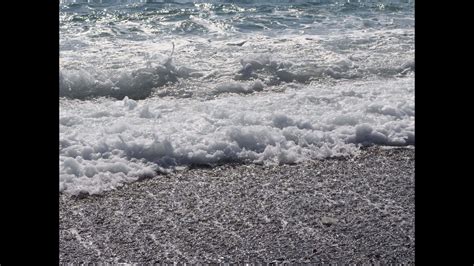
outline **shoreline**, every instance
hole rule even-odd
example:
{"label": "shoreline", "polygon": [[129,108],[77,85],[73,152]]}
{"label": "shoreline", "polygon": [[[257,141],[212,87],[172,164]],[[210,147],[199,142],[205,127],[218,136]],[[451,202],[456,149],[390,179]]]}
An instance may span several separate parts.
{"label": "shoreline", "polygon": [[129,184],[101,195],[79,198],[60,194],[60,262],[159,263],[244,263],[410,263],[414,263],[414,148],[397,148],[371,147],[363,149],[358,156],[320,160],[291,165],[268,166],[262,165],[223,165],[212,168],[193,168]]}

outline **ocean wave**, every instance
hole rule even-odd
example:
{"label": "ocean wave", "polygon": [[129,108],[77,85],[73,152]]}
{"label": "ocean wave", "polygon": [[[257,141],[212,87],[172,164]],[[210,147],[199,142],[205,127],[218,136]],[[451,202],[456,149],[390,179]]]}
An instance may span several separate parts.
{"label": "ocean wave", "polygon": [[[312,82],[323,82],[328,79],[350,79],[354,80],[370,76],[395,77],[407,76],[414,72],[414,61],[409,61],[397,66],[391,66],[387,65],[371,67],[358,67],[352,60],[343,60],[327,66],[311,65],[296,65],[292,62],[273,60],[274,56],[267,54],[244,56],[240,61],[241,68],[230,76],[213,77],[213,73],[218,73],[218,69],[205,72],[183,66],[177,67],[172,64],[170,59],[164,64],[135,69],[136,70],[125,69],[102,71],[95,69],[83,69],[73,70],[61,69],[60,74],[60,97],[79,99],[90,99],[100,97],[110,97],[118,99],[128,98],[137,100],[147,98],[157,93],[162,96],[174,95],[178,97],[188,97],[189,93],[203,96],[216,95],[227,93],[247,94],[264,90],[279,90],[283,84],[297,83],[308,84]],[[184,93],[182,86],[172,85],[186,80],[195,80],[195,84],[200,84],[202,86],[185,88]]]}
{"label": "ocean wave", "polygon": [[179,78],[200,77],[202,74],[193,69],[185,67],[175,67],[172,63],[171,58],[167,58],[164,63],[153,67],[151,66],[134,70],[124,70],[101,72],[96,69],[86,69],[72,70],[62,69],[60,72],[60,97],[80,99],[86,99],[98,97],[111,97],[119,99],[126,97],[133,99],[143,99],[149,97],[152,93],[154,89],[165,85],[177,82]]}
{"label": "ocean wave", "polygon": [[[264,53],[245,56],[240,59],[240,68],[233,75],[214,77],[213,73],[218,73],[218,69],[205,72],[184,66],[178,67],[171,63],[171,58],[166,59],[164,64],[139,68],[134,70],[126,69],[100,71],[94,68],[73,70],[64,69],[60,70],[60,97],[79,99],[90,99],[100,97],[111,97],[119,99],[126,97],[133,99],[144,99],[151,96],[156,92],[163,97],[171,95],[187,97],[189,93],[203,96],[216,95],[227,93],[247,94],[261,91],[265,89],[272,90],[273,87],[277,88],[286,83],[296,83],[309,84],[313,82],[322,82],[326,79],[350,79],[354,80],[367,77],[371,75],[385,77],[406,76],[414,72],[414,64],[412,60],[401,64],[392,66],[388,64],[379,66],[359,67],[356,62],[348,59],[337,61],[330,65],[323,66],[315,64],[296,64],[290,61],[276,60],[274,55]],[[182,94],[182,86],[171,86],[184,80],[195,80],[195,84],[202,84],[196,88],[186,88],[186,92]],[[160,91],[165,85],[166,89]]]}
{"label": "ocean wave", "polygon": [[[337,85],[311,85],[301,89],[288,90],[283,93],[260,93],[249,97],[240,94],[241,88],[231,84],[224,84],[217,87],[217,92],[238,90],[239,93],[204,101],[197,98],[174,99],[170,98],[149,98],[137,101],[127,97],[122,100],[102,99],[91,101],[61,101],[60,118],[60,173],[61,191],[68,193],[99,193],[116,187],[124,183],[165,173],[181,166],[198,165],[212,165],[231,162],[269,164],[296,163],[308,160],[355,154],[359,145],[380,145],[403,146],[414,144],[414,114],[413,95],[407,92],[413,85],[413,77],[373,81],[342,82]],[[386,97],[383,91],[390,91],[391,97]]]}
{"label": "ocean wave", "polygon": [[413,1],[403,1],[244,1],[186,1],[154,3],[139,3],[135,1],[112,2],[103,0],[82,4],[63,4],[60,8],[60,191],[69,194],[87,193],[94,194],[113,189],[123,184],[196,165],[210,166],[227,163],[285,164],[355,154],[360,146],[371,145],[407,146],[415,144],[414,121],[414,34]]}

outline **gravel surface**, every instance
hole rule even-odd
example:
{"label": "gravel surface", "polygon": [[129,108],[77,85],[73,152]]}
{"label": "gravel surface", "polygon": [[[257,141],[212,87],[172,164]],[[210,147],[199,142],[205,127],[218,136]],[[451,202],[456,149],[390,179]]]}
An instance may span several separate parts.
{"label": "gravel surface", "polygon": [[224,263],[228,262],[283,263],[414,263],[414,148],[403,148],[391,149],[374,147],[362,150],[358,156],[309,162],[295,165],[267,166],[259,165],[225,165],[212,168],[194,168],[127,185],[99,196],[73,197],[64,194],[60,196],[60,262],[165,263],[181,262],[192,263]]}

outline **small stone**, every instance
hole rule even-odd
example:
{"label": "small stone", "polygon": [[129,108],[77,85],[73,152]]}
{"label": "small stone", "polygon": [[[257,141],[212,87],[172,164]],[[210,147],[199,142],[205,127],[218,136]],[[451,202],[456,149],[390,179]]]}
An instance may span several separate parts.
{"label": "small stone", "polygon": [[325,216],[321,218],[322,225],[323,224],[327,226],[329,226],[337,223],[339,221],[335,218]]}

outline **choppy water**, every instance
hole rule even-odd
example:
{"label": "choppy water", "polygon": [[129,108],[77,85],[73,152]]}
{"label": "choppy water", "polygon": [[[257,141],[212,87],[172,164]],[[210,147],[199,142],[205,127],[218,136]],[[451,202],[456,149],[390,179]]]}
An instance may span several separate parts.
{"label": "choppy water", "polygon": [[98,193],[140,178],[153,176],[157,173],[192,164],[211,164],[231,162],[276,163],[296,163],[305,160],[353,154],[359,146],[368,144],[401,146],[414,144],[414,9],[412,1],[264,1],[208,1],[169,3],[141,3],[129,1],[80,4],[60,4],[60,190],[69,193],[87,192]]}

